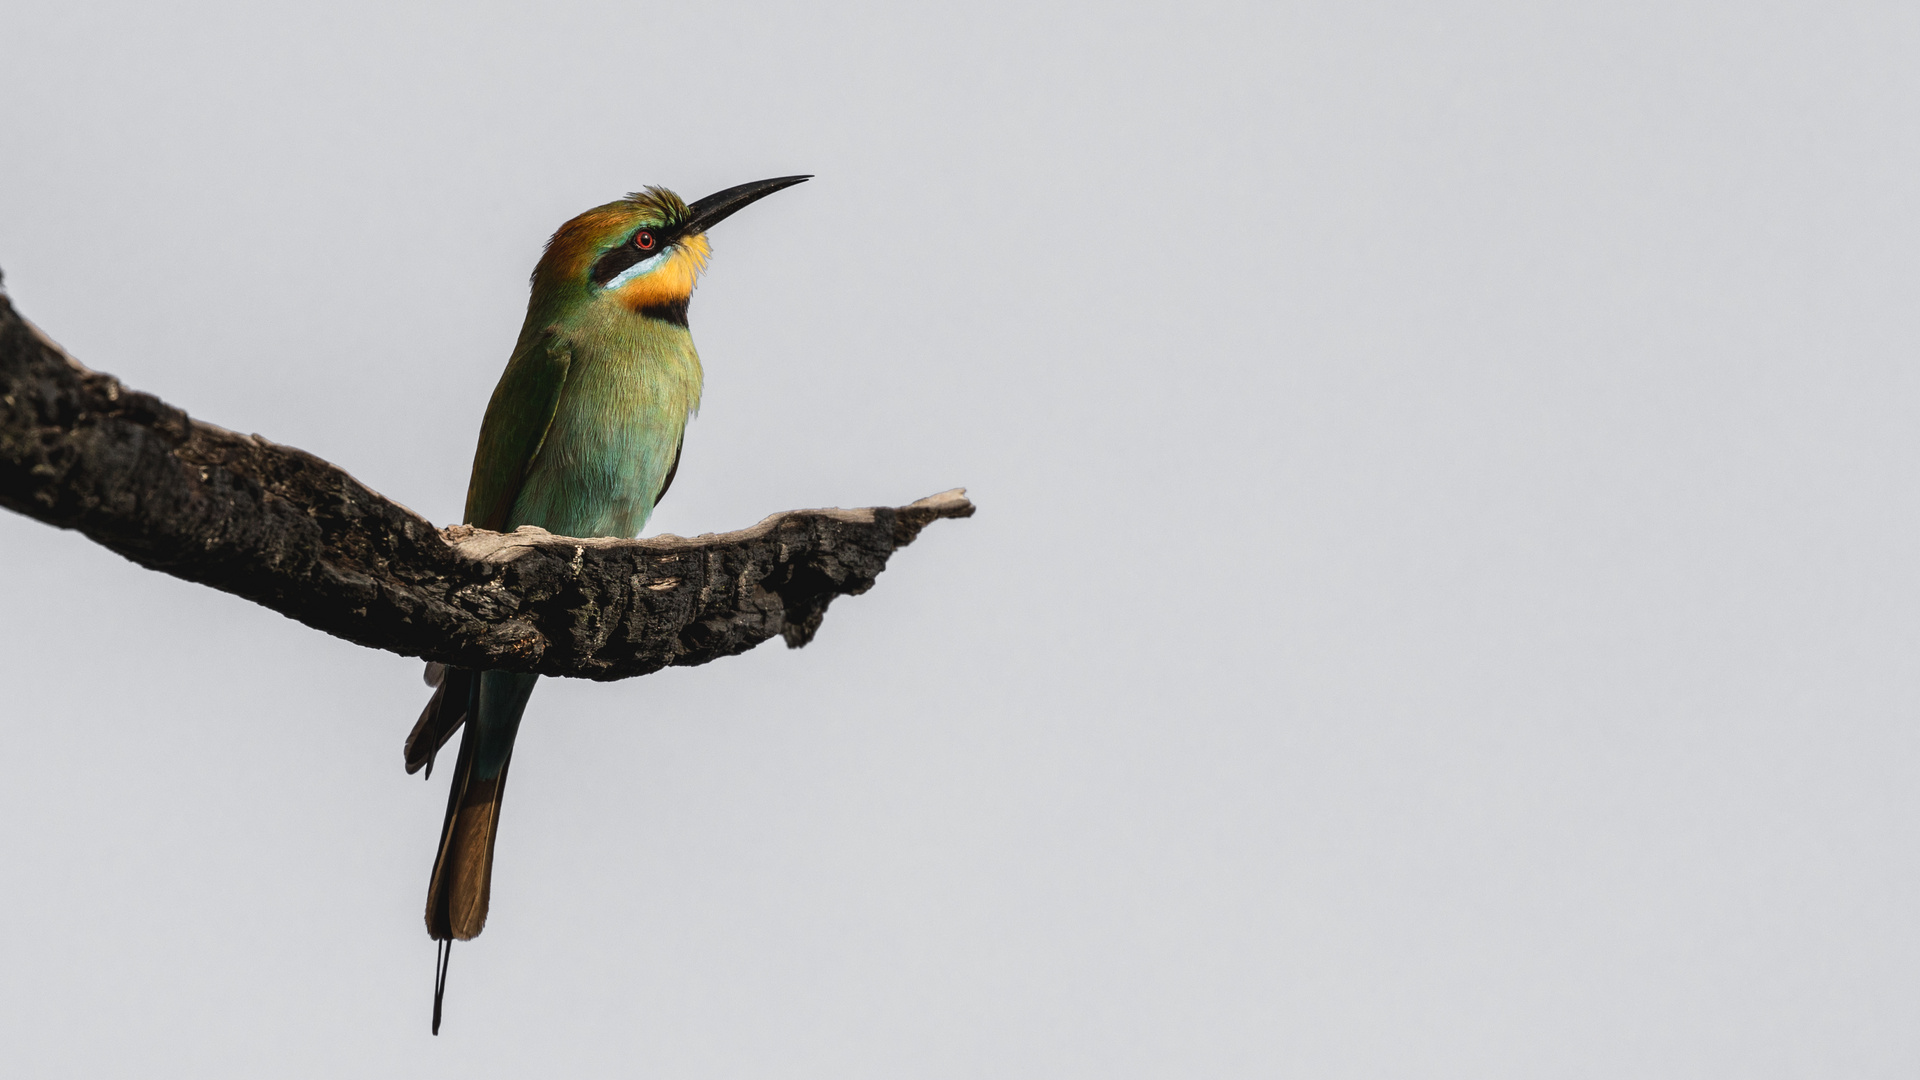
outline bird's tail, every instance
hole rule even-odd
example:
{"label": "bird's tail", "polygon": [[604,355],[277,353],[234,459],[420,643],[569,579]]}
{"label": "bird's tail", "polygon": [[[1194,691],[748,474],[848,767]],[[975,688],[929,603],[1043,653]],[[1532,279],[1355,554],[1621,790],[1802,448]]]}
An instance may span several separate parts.
{"label": "bird's tail", "polygon": [[[488,912],[493,854],[513,741],[537,676],[495,671],[461,673],[446,671],[439,689],[421,725],[445,729],[416,734],[426,736],[422,748],[445,738],[460,721],[428,720],[451,713],[456,702],[442,702],[458,674],[466,676],[465,724],[437,855],[430,881],[424,919],[430,936],[443,944],[437,963],[432,1031],[438,1033],[451,941],[473,939],[483,930]],[[415,740],[409,739],[409,764],[413,762]],[[430,764],[432,749],[422,754]]]}
{"label": "bird's tail", "polygon": [[452,784],[437,857],[431,877],[425,916],[429,935],[437,940],[469,940],[482,932],[487,914],[493,853],[499,822],[499,815],[515,734],[538,676],[486,670],[471,678],[470,704]]}

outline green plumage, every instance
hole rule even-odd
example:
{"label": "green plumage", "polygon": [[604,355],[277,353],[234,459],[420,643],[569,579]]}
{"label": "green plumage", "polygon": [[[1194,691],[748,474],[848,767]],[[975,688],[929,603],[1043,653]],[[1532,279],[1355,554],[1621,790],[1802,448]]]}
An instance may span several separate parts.
{"label": "green plumage", "polygon": [[[634,536],[643,528],[674,474],[687,421],[700,404],[702,372],[684,317],[688,298],[707,257],[706,229],[743,206],[806,177],[785,177],[725,190],[690,206],[665,189],[651,188],[578,215],[556,231],[534,273],[526,320],[482,423],[467,500],[466,521],[499,532],[530,524],[568,537]],[[537,676],[496,671],[476,672],[430,665],[428,679],[437,689],[406,744],[408,771],[430,766],[438,749],[458,728],[465,726],[429,892],[426,919],[430,936],[443,941],[473,938],[485,927],[493,850],[513,742]]]}
{"label": "green plumage", "polygon": [[469,522],[504,531],[528,524],[569,536],[634,536],[645,524],[675,462],[689,415],[699,404],[702,371],[689,333],[683,327],[619,310],[610,313],[589,308],[569,322],[543,327],[529,326],[491,402],[477,453],[467,512]]}
{"label": "green plumage", "polygon": [[[596,259],[638,229],[671,229],[685,219],[688,208],[670,193],[656,189],[589,212],[557,233],[534,276],[528,313],[513,354],[489,404],[477,448],[466,508],[467,522],[503,532],[527,524],[574,536],[634,536],[644,526],[677,453],[688,417],[699,407],[702,379],[700,363],[687,327],[636,310],[630,292],[649,283],[638,278],[625,290],[604,288],[577,277],[584,252],[569,250],[571,225],[589,218],[603,235],[590,251]],[[668,278],[646,292],[684,304],[707,251],[704,237],[694,236],[681,251],[662,253],[655,274]]]}

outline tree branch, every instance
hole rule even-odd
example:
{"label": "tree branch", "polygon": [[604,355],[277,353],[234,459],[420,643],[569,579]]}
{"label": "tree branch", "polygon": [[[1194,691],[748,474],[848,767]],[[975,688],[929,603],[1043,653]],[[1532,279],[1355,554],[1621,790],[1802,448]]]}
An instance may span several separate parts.
{"label": "tree branch", "polygon": [[357,644],[459,666],[613,680],[740,653],[778,634],[796,648],[812,639],[832,598],[866,592],[891,555],[936,518],[970,516],[974,508],[959,488],[898,508],[806,510],[774,514],[750,529],[695,538],[573,539],[528,526],[507,535],[461,525],[441,530],[312,454],[193,420],[184,411],[82,366],[20,315],[0,292],[0,504],[51,525],[74,529],[138,564],[241,596]]}

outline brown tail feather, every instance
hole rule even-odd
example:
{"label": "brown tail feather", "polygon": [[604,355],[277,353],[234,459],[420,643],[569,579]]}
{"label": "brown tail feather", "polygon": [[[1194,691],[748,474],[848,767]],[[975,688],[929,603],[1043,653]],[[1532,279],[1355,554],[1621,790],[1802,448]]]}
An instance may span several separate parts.
{"label": "brown tail feather", "polygon": [[489,780],[472,778],[473,737],[471,730],[463,737],[440,846],[432,874],[426,910],[426,922],[430,936],[438,940],[470,940],[484,929],[489,904],[491,869],[507,772]]}

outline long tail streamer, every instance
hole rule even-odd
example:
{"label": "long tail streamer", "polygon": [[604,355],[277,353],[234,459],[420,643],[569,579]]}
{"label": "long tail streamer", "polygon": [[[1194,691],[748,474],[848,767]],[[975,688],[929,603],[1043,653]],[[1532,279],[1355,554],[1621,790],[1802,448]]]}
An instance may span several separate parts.
{"label": "long tail streamer", "polygon": [[436,972],[432,1019],[432,1034],[438,1036],[442,1019],[442,1009],[446,979],[453,941],[449,939],[437,943]]}

